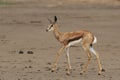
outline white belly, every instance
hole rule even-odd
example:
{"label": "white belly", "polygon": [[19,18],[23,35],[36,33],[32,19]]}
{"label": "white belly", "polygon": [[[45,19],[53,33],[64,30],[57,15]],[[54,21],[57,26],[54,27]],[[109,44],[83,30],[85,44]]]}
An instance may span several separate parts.
{"label": "white belly", "polygon": [[79,39],[79,40],[72,41],[66,46],[69,47],[76,44],[80,43],[82,40],[83,39]]}

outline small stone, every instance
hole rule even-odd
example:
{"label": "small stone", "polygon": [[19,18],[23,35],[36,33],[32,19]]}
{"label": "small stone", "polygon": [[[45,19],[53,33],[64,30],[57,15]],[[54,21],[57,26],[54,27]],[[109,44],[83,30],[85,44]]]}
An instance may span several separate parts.
{"label": "small stone", "polygon": [[29,66],[29,68],[32,68],[32,66]]}
{"label": "small stone", "polygon": [[32,62],[32,60],[28,60],[28,62]]}
{"label": "small stone", "polygon": [[21,50],[20,49],[19,54],[22,54],[25,53]]}
{"label": "small stone", "polygon": [[17,79],[20,80],[22,79]]}
{"label": "small stone", "polygon": [[51,65],[51,62],[46,63],[49,65]]}
{"label": "small stone", "polygon": [[83,66],[84,64],[85,63],[81,63],[80,66]]}
{"label": "small stone", "polygon": [[26,65],[25,68],[28,68]]}
{"label": "small stone", "polygon": [[40,73],[40,70],[36,70],[39,71]]}
{"label": "small stone", "polygon": [[28,54],[33,54],[33,51],[27,51]]}
{"label": "small stone", "polygon": [[82,71],[80,74],[81,75],[83,75]]}

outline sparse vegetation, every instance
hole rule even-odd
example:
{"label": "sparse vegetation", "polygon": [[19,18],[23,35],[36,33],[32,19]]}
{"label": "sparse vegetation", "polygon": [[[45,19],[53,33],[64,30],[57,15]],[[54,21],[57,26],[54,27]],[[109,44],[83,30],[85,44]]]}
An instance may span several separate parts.
{"label": "sparse vegetation", "polygon": [[0,0],[0,5],[14,5],[16,3],[7,1],[2,0]]}

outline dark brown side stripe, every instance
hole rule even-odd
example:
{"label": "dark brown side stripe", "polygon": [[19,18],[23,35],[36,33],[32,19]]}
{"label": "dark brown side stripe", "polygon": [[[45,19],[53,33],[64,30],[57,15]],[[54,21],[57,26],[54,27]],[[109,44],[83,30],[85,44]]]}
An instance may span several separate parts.
{"label": "dark brown side stripe", "polygon": [[83,37],[81,36],[77,36],[79,37],[76,37],[72,39],[68,40],[68,44],[69,43],[73,41],[78,40]]}

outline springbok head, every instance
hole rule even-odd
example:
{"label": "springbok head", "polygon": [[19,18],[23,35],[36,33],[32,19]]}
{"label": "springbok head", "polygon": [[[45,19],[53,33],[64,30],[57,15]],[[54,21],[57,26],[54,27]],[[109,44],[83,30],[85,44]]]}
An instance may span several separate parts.
{"label": "springbok head", "polygon": [[57,17],[55,16],[54,16],[54,23],[52,20],[48,19],[48,20],[50,23],[50,24],[46,30],[48,32],[49,31],[53,31],[54,29],[54,27],[57,21]]}

